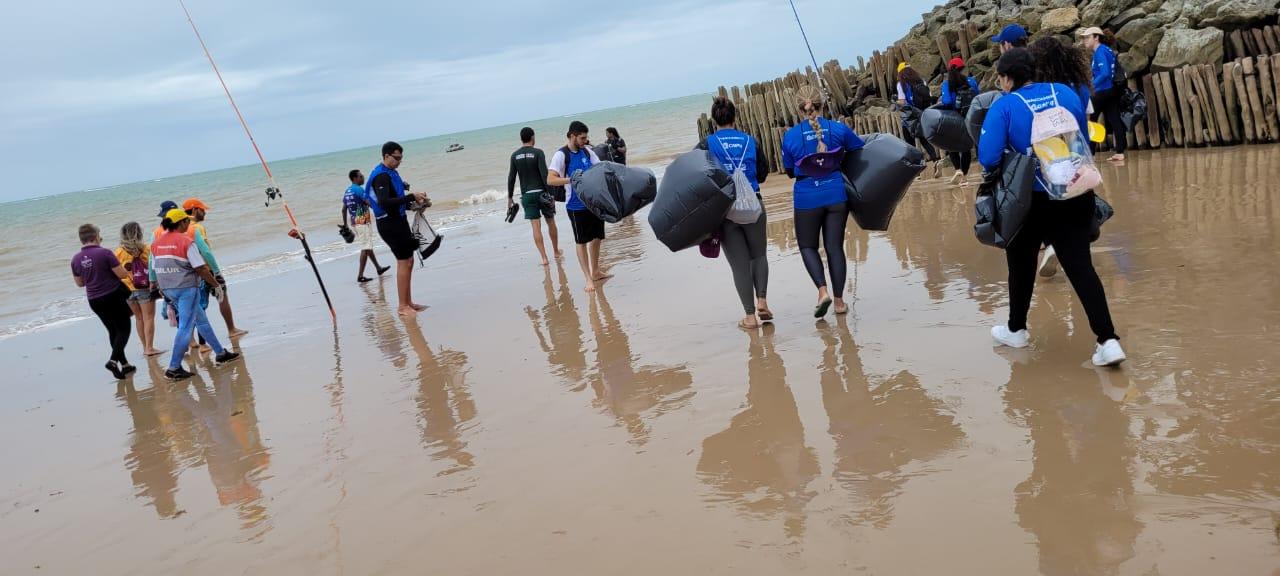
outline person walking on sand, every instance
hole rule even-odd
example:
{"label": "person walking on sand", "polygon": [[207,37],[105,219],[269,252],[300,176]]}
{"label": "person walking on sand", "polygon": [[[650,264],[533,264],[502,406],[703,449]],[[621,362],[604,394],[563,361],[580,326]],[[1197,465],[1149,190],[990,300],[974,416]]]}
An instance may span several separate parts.
{"label": "person walking on sand", "polygon": [[941,167],[941,159],[937,151],[923,136],[920,124],[920,119],[922,111],[932,105],[932,98],[927,85],[918,73],[906,61],[898,64],[897,103],[901,117],[904,139],[907,143],[914,146],[918,144],[924,151],[933,167],[932,174],[933,178],[939,178]]}
{"label": "person walking on sand", "polygon": [[[966,115],[972,101],[980,92],[978,82],[971,76],[967,76],[964,72],[965,65],[962,58],[956,57],[950,60],[948,64],[948,73],[941,85],[939,104],[958,111],[962,117]],[[948,152],[948,156],[956,171],[950,181],[952,185],[962,184],[968,174],[972,160],[972,149],[961,152]]]}
{"label": "person walking on sand", "polygon": [[[806,118],[784,134],[782,144],[782,163],[786,173],[795,180],[793,187],[795,233],[804,264],[818,292],[818,302],[814,311],[814,318],[822,318],[834,302],[835,314],[845,314],[849,310],[842,297],[847,277],[847,263],[843,248],[846,226],[849,216],[844,176],[839,170],[843,155],[864,146],[862,139],[844,124],[821,117],[826,101],[820,90],[810,84],[800,88],[796,95],[796,105]],[[821,256],[818,249],[820,240],[826,252],[832,286],[828,288]]]}
{"label": "person walking on sand", "polygon": [[627,148],[625,141],[621,137],[616,127],[607,127],[605,131],[606,133],[606,145],[609,151],[611,161],[625,165],[626,161]]}
{"label": "person walking on sand", "polygon": [[600,250],[605,234],[604,222],[589,211],[573,189],[570,179],[577,172],[585,171],[601,161],[589,146],[589,129],[583,122],[575,120],[569,126],[566,145],[554,154],[548,167],[547,181],[550,186],[565,186],[570,197],[565,207],[574,233],[577,256],[586,281],[585,291],[595,291],[596,283],[612,276],[600,269]]}
{"label": "person walking on sand", "polygon": [[114,252],[117,259],[128,274],[122,281],[130,291],[128,302],[134,317],[138,336],[145,356],[154,356],[163,352],[154,348],[154,334],[155,302],[158,292],[151,284],[149,279],[151,255],[149,244],[144,241],[142,227],[136,222],[128,222],[122,227],[120,235],[120,245]]}
{"label": "person walking on sand", "polygon": [[1116,84],[1117,58],[1112,46],[1115,40],[1109,30],[1103,30],[1097,27],[1090,27],[1079,31],[1078,35],[1083,41],[1084,47],[1092,53],[1091,66],[1094,99],[1098,109],[1094,116],[1103,118],[1107,134],[1112,136],[1114,154],[1107,159],[1113,162],[1124,162],[1127,143],[1127,130],[1122,118],[1123,100],[1126,86]]}
{"label": "person walking on sand", "polygon": [[[757,222],[741,226],[726,217],[721,228],[721,245],[732,272],[734,284],[746,316],[737,324],[744,330],[753,330],[759,327],[761,322],[770,322],[774,319],[767,302],[769,268],[767,256],[766,215],[762,210]],[[740,168],[751,183],[753,192],[759,197],[759,184],[768,176],[769,168],[766,157],[759,153],[760,146],[756,138],[736,129],[736,106],[726,98],[717,97],[712,101],[711,116],[716,124],[717,130],[698,144],[697,148],[710,151],[730,175]]]}
{"label": "person walking on sand", "polygon": [[[202,241],[206,253],[212,253],[211,244],[203,222],[209,210],[209,206],[197,198],[189,198],[183,204],[183,209],[194,219],[188,228],[187,235],[194,240],[198,238]],[[222,295],[219,299],[219,308],[228,331],[228,338],[234,338],[246,334],[247,330],[241,329],[236,326],[229,298],[226,281],[222,274],[220,269],[214,271],[216,282]],[[215,284],[209,284],[208,288],[212,288]]]}
{"label": "person walking on sand", "polygon": [[544,152],[536,147],[534,130],[530,127],[523,127],[520,132],[522,146],[511,154],[508,178],[508,208],[514,206],[514,191],[517,177],[520,183],[521,193],[520,202],[525,218],[530,223],[535,246],[540,254],[542,266],[548,266],[549,262],[541,230],[542,220],[546,221],[554,255],[558,261],[564,256],[559,246],[558,230],[555,218],[555,198],[546,188],[548,170]]}
{"label": "person walking on sand", "polygon": [[397,279],[398,313],[402,316],[413,316],[427,307],[414,303],[411,289],[414,255],[419,247],[419,242],[409,226],[407,212],[411,204],[421,207],[430,206],[426,194],[419,192],[409,192],[409,185],[403,181],[397,170],[403,160],[403,146],[393,141],[388,141],[382,147],[382,161],[372,170],[365,191],[375,218],[376,226],[380,236],[390,249],[397,262]]}
{"label": "person walking on sand", "polygon": [[200,284],[201,278],[212,288],[215,298],[221,298],[221,287],[213,273],[205,263],[194,241],[187,233],[192,223],[190,215],[180,209],[172,209],[161,222],[165,232],[152,245],[152,262],[150,280],[164,293],[167,300],[173,304],[177,312],[178,323],[170,361],[164,376],[172,381],[192,377],[192,373],[183,368],[182,361],[187,351],[194,327],[216,353],[215,366],[237,359],[240,354],[223,348],[199,303]]}
{"label": "person walking on sand", "polygon": [[[1024,224],[1005,249],[1009,273],[1010,312],[1007,324],[993,327],[991,333],[996,343],[1016,348],[1028,347],[1027,317],[1033,294],[1039,249],[1044,242],[1053,247],[1083,307],[1097,342],[1091,361],[1095,366],[1116,366],[1127,359],[1113,325],[1104,289],[1093,265],[1089,248],[1096,197],[1092,190],[1066,200],[1055,200],[1049,196],[1041,174],[1037,172],[1030,211]],[[1066,109],[1081,127],[1086,126],[1085,107],[1073,89],[1063,84],[1033,82],[1036,61],[1027,49],[1016,48],[1005,53],[996,64],[999,86],[1007,95],[994,103],[985,120],[979,144],[979,160],[987,174],[982,186],[985,190],[994,187],[1006,150],[1030,150],[1034,115],[1059,107]]]}
{"label": "person walking on sand", "polygon": [[378,262],[374,251],[373,228],[370,206],[364,187],[365,183],[365,177],[359,169],[354,169],[349,172],[350,185],[343,196],[343,221],[345,226],[349,222],[354,231],[356,242],[361,248],[357,279],[359,283],[369,282],[373,279],[364,276],[367,262],[371,260],[378,276],[382,276],[390,267],[381,266]]}
{"label": "person walking on sand", "polygon": [[130,337],[132,312],[128,302],[130,293],[123,281],[129,276],[112,251],[101,247],[100,229],[91,224],[80,225],[78,232],[82,247],[71,259],[71,270],[76,286],[84,288],[90,308],[99,319],[107,330],[111,353],[105,368],[117,379],[123,379],[137,369],[127,361],[125,348]]}

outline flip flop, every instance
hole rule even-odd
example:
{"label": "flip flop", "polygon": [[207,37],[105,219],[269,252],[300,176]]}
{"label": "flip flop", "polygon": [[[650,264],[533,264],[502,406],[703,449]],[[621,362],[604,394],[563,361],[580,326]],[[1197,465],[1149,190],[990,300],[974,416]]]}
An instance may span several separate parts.
{"label": "flip flop", "polygon": [[770,310],[766,309],[758,310],[758,316],[761,322],[772,322],[773,316]]}
{"label": "flip flop", "polygon": [[815,307],[814,314],[814,318],[821,318],[825,316],[833,302],[833,300],[829,297],[824,299]]}
{"label": "flip flop", "polygon": [[372,281],[372,278],[365,277],[360,275],[357,279],[358,283],[364,283]]}
{"label": "flip flop", "polygon": [[746,331],[750,331],[758,329],[759,325],[755,326],[751,326],[746,323],[746,318],[740,320],[738,324],[739,328]]}

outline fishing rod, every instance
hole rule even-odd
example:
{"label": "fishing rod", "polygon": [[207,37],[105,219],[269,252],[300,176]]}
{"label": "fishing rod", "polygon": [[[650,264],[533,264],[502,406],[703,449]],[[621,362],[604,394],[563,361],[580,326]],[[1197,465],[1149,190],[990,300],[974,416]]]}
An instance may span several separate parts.
{"label": "fishing rod", "polygon": [[178,0],[196,37],[223,89],[261,164],[267,178],[268,186],[265,192],[267,197],[266,206],[273,200],[279,200],[291,225],[288,235],[300,241],[306,259],[310,264],[330,312],[334,324],[336,325],[336,312],[333,306],[305,235],[299,228],[297,220],[289,207],[282,191],[275,181],[269,166],[258,146],[254,137],[218,68],[183,0]]}
{"label": "fishing rod", "polygon": [[829,99],[830,95],[821,73],[821,69],[818,65],[806,33],[804,29],[797,11],[794,0],[789,0],[792,11],[811,59],[815,73],[818,77],[819,85],[825,96]]}

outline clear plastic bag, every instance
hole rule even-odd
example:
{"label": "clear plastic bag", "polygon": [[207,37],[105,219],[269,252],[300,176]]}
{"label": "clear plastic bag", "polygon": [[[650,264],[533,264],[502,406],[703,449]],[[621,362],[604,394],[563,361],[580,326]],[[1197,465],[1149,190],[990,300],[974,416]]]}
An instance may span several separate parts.
{"label": "clear plastic bag", "polygon": [[1023,96],[1015,92],[1033,114],[1031,134],[1032,151],[1039,161],[1040,170],[1047,193],[1052,199],[1061,200],[1073,198],[1102,185],[1101,174],[1093,160],[1087,137],[1070,111],[1058,104],[1056,90],[1051,87],[1054,99],[1054,105],[1037,112]]}

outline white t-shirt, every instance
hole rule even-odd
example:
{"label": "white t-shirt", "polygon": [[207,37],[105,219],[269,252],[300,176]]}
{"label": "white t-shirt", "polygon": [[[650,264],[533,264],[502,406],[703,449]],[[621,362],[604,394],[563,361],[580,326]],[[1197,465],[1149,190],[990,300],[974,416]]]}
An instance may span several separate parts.
{"label": "white t-shirt", "polygon": [[[565,172],[565,166],[566,158],[562,149],[557,149],[548,164],[548,170],[553,171],[563,177],[569,177]],[[601,162],[592,148],[588,146],[584,148],[588,153],[593,166]],[[565,186],[567,194],[572,194],[572,187],[570,183]]]}

